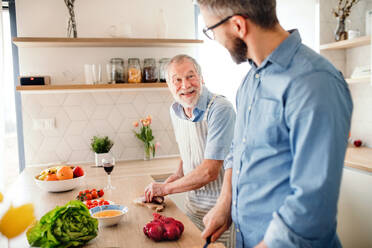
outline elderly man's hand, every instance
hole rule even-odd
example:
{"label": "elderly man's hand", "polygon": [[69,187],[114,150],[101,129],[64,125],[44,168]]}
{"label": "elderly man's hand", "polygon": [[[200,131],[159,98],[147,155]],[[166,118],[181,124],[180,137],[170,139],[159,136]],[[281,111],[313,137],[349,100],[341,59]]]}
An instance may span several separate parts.
{"label": "elderly man's hand", "polygon": [[156,196],[165,196],[168,194],[165,189],[166,184],[165,183],[161,183],[153,182],[154,183],[150,183],[145,189],[145,194],[146,202],[151,202],[153,197]]}

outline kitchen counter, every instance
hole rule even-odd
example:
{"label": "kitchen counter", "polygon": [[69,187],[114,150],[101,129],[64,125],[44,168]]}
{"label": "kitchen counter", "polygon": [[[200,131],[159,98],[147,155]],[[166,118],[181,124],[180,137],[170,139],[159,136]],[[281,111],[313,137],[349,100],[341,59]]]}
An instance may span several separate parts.
{"label": "kitchen counter", "polygon": [[[145,236],[142,229],[145,224],[152,220],[152,210],[144,207],[133,204],[132,200],[143,194],[144,187],[154,180],[150,175],[159,175],[171,173],[178,167],[178,158],[170,158],[166,159],[156,159],[149,161],[135,161],[121,162],[116,164],[112,173],[112,183],[117,189],[105,192],[104,199],[111,200],[118,204],[122,204],[128,206],[129,210],[123,221],[116,226],[110,227],[100,228],[98,236],[85,247],[177,247],[183,247],[187,248],[194,247],[202,247],[204,241],[201,237],[201,232],[175,204],[170,198],[166,197],[166,207],[162,214],[173,217],[181,221],[185,225],[185,230],[181,237],[178,241],[170,242],[160,242],[156,243]],[[90,165],[81,165],[87,175],[82,185],[70,191],[58,193],[50,193],[39,189],[34,182],[34,176],[40,172],[45,167],[34,167],[26,168],[20,175],[7,193],[14,205],[33,202],[35,209],[35,214],[38,219],[58,205],[63,205],[76,197],[81,190],[90,189],[94,188],[99,189],[104,188],[107,182],[107,175],[102,168],[95,168]],[[9,247],[28,247],[25,234],[11,240]]]}
{"label": "kitchen counter", "polygon": [[347,151],[345,157],[345,166],[364,171],[371,173],[372,173],[372,148],[364,147],[359,147],[359,148],[351,146],[347,148]]}

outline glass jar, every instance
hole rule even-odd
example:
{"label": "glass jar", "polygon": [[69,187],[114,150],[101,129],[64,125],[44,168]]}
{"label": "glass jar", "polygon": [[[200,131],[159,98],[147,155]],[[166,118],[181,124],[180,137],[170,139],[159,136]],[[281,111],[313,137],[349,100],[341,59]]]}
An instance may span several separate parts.
{"label": "glass jar", "polygon": [[137,58],[129,58],[128,61],[128,83],[141,83],[142,78],[141,77],[141,73],[140,60]]}
{"label": "glass jar", "polygon": [[143,76],[143,81],[146,82],[157,82],[158,80],[158,74],[157,69],[156,62],[154,58],[146,58],[145,60],[144,58]]}
{"label": "glass jar", "polygon": [[162,82],[166,82],[166,77],[167,69],[166,67],[169,62],[170,62],[170,58],[163,58],[159,60],[159,81]]}
{"label": "glass jar", "polygon": [[111,68],[110,79],[111,83],[125,83],[125,74],[124,60],[120,58],[112,58],[110,61]]}

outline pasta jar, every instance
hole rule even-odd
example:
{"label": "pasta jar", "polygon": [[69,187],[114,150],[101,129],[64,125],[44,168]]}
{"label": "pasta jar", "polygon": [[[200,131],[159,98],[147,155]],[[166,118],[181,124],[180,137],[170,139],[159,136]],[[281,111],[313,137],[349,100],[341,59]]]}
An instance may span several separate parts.
{"label": "pasta jar", "polygon": [[125,76],[124,60],[120,58],[112,58],[110,61],[111,68],[110,75],[110,79],[111,83],[125,83]]}
{"label": "pasta jar", "polygon": [[154,58],[146,58],[145,60],[144,58],[143,76],[144,83],[145,82],[157,82],[158,80],[158,76],[156,62]]}
{"label": "pasta jar", "polygon": [[162,82],[166,82],[166,77],[167,69],[166,67],[167,65],[170,61],[170,59],[168,58],[163,58],[159,60],[159,81]]}
{"label": "pasta jar", "polygon": [[128,61],[128,83],[141,83],[142,78],[141,77],[141,73],[140,60],[137,58],[129,58]]}

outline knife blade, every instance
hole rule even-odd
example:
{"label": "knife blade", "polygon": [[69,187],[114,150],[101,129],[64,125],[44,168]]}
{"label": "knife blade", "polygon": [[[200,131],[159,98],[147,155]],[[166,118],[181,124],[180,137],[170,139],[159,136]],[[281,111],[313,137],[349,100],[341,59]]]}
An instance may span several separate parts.
{"label": "knife blade", "polygon": [[204,246],[203,247],[203,248],[207,248],[208,246],[211,242],[211,236],[208,236],[206,240],[206,242]]}

